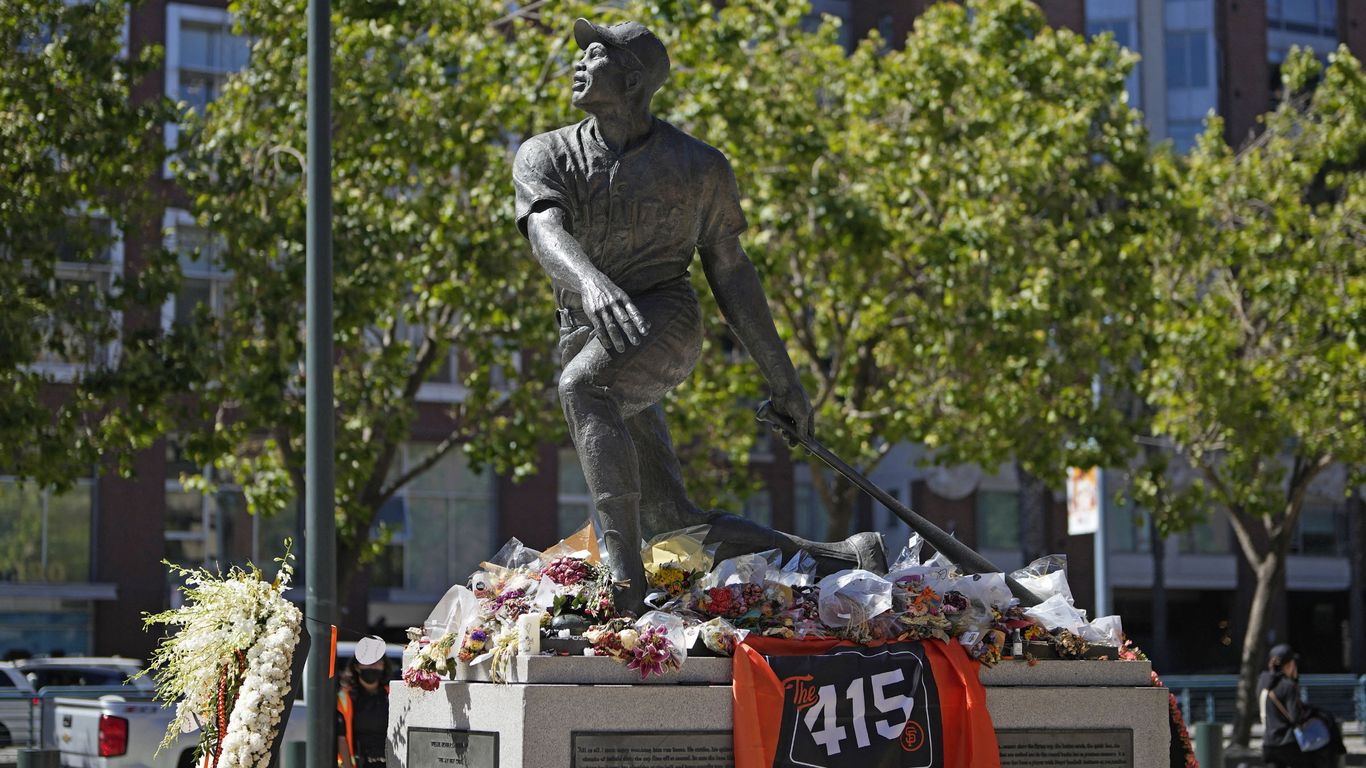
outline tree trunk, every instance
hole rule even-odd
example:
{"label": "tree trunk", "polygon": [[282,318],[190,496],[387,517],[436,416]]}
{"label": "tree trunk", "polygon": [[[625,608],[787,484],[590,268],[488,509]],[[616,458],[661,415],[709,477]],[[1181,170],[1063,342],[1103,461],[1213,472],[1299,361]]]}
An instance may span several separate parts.
{"label": "tree trunk", "polygon": [[1366,516],[1366,504],[1358,491],[1347,501],[1348,543],[1351,571],[1349,601],[1350,666],[1352,674],[1366,674],[1366,550]]}
{"label": "tree trunk", "polygon": [[1252,724],[1260,719],[1256,694],[1256,681],[1264,665],[1266,650],[1266,632],[1277,589],[1283,587],[1285,558],[1280,546],[1273,545],[1260,562],[1253,564],[1256,581],[1243,641],[1237,696],[1237,711],[1231,741],[1238,746],[1248,746]]}
{"label": "tree trunk", "polygon": [[1164,664],[1170,660],[1167,654],[1168,644],[1168,597],[1165,582],[1165,538],[1160,533],[1154,514],[1148,513],[1148,529],[1153,566],[1152,609],[1153,644],[1147,652],[1155,667],[1160,663]]}
{"label": "tree trunk", "polygon": [[1020,535],[1019,540],[1023,562],[1025,566],[1046,553],[1046,536],[1047,512],[1051,496],[1048,486],[1042,479],[1027,471],[1019,462],[1015,465],[1018,486]]}
{"label": "tree trunk", "polygon": [[839,541],[848,536],[851,522],[854,515],[858,489],[842,475],[828,474],[825,465],[814,459],[808,462],[810,470],[813,489],[825,508],[827,515],[827,526],[825,535],[826,541]]}

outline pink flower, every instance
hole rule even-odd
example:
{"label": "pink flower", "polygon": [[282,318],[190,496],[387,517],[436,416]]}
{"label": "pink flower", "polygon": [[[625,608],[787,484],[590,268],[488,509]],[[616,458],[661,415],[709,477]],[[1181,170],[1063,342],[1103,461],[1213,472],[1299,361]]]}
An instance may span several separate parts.
{"label": "pink flower", "polygon": [[589,565],[582,560],[566,556],[562,556],[551,561],[542,569],[542,574],[551,579],[554,583],[564,586],[573,585],[590,578],[591,572]]}
{"label": "pink flower", "polygon": [[404,670],[402,677],[406,684],[412,687],[420,688],[425,691],[432,691],[439,687],[440,683],[440,676],[434,672],[426,670],[421,670],[411,667]]}
{"label": "pink flower", "polygon": [[679,669],[678,659],[674,654],[672,643],[668,640],[665,627],[654,627],[642,633],[631,652],[631,660],[627,663],[628,668],[639,671],[643,680],[652,674],[660,674]]}

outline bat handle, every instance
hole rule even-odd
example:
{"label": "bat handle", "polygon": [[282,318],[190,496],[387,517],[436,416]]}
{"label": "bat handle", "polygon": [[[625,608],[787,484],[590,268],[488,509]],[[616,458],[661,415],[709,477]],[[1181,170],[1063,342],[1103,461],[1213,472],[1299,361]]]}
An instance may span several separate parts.
{"label": "bat handle", "polygon": [[774,407],[771,400],[765,400],[756,412],[756,420],[769,426],[773,429],[782,433],[787,439],[790,444],[805,443],[798,434],[795,422],[777,411]]}

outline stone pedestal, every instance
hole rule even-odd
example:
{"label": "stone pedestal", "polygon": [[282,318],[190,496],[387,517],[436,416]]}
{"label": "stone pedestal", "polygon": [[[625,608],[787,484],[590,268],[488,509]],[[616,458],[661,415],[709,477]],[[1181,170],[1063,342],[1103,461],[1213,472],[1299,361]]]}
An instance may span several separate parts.
{"label": "stone pedestal", "polygon": [[[732,765],[730,659],[689,658],[679,673],[641,683],[635,673],[605,658],[522,657],[515,661],[510,684],[475,681],[444,682],[435,692],[425,692],[398,684],[391,686],[389,768],[607,768],[611,766],[683,766],[693,768],[722,768]],[[1010,662],[982,671],[988,706],[1001,744],[1002,768],[1165,768],[1168,764],[1168,691],[1151,686],[1148,662],[1043,661],[1034,666]]]}

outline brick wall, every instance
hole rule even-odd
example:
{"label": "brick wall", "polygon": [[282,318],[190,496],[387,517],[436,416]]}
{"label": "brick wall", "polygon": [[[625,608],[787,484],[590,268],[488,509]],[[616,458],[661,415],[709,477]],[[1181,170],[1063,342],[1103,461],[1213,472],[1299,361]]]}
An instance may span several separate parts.
{"label": "brick wall", "polygon": [[96,497],[98,501],[94,535],[97,546],[94,581],[116,584],[117,600],[94,602],[95,654],[147,658],[154,644],[151,636],[143,632],[141,615],[145,612],[157,612],[166,608],[167,576],[160,561],[165,555],[163,533],[165,529],[164,446],[159,441],[154,450],[144,452],[135,461],[136,477],[127,480],[105,475],[99,479]]}
{"label": "brick wall", "polygon": [[1219,112],[1226,120],[1226,139],[1235,147],[1242,145],[1257,128],[1256,118],[1270,108],[1271,100],[1267,41],[1266,0],[1216,0],[1215,35],[1219,52]]}
{"label": "brick wall", "polygon": [[[935,0],[854,0],[851,4],[849,24],[852,40],[859,40],[866,36],[870,30],[877,28],[884,18],[890,17],[894,41],[899,46],[911,32],[915,20]],[[1085,0],[1035,0],[1044,12],[1049,24],[1056,27],[1065,27],[1078,32],[1085,32]]]}
{"label": "brick wall", "polygon": [[1338,9],[1339,19],[1339,39],[1347,44],[1352,53],[1359,59],[1366,60],[1366,4],[1357,0],[1347,0],[1339,3]]}
{"label": "brick wall", "polygon": [[1079,33],[1085,33],[1085,9],[1084,0],[1036,0],[1037,4],[1041,7],[1050,25],[1055,27],[1066,28]]}

